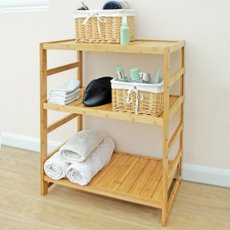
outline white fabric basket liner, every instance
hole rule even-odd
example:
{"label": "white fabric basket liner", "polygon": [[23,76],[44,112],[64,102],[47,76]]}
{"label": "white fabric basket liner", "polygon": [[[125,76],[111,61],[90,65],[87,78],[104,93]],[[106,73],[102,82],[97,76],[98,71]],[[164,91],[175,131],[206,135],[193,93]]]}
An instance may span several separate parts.
{"label": "white fabric basket liner", "polygon": [[100,17],[114,17],[131,16],[135,16],[135,10],[131,9],[123,9],[119,10],[75,10],[74,13],[73,18],[85,18],[91,16],[93,17],[97,15]]}
{"label": "white fabric basket liner", "polygon": [[153,93],[162,93],[164,90],[164,82],[162,81],[161,83],[157,84],[138,83],[134,82],[124,82],[118,81],[114,79],[112,80],[111,81],[111,85],[112,89],[123,89],[128,90],[132,89],[136,87],[137,90],[140,91],[148,92]]}

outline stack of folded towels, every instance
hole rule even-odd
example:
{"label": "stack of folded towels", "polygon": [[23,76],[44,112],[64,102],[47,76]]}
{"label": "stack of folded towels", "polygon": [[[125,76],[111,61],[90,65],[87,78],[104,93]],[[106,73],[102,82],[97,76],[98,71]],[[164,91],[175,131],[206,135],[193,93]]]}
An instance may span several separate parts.
{"label": "stack of folded towels", "polygon": [[67,82],[66,82],[57,88],[50,90],[49,93],[48,103],[50,103],[64,105],[68,104],[77,99],[80,97],[80,81],[78,80],[72,80]]}
{"label": "stack of folded towels", "polygon": [[82,186],[87,185],[90,181],[110,160],[115,147],[114,142],[111,137],[106,137],[101,133],[97,131],[93,130],[82,130],[74,135],[66,144],[61,147],[59,151],[52,156],[45,162],[44,166],[44,170],[47,176],[55,180],[58,180],[66,177],[72,182],[78,184]]}

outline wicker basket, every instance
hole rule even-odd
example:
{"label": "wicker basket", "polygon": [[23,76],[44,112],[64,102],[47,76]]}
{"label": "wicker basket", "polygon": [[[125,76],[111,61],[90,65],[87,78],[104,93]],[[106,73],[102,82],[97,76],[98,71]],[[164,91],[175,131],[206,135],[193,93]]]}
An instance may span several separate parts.
{"label": "wicker basket", "polygon": [[127,15],[127,19],[130,33],[130,41],[134,41],[134,17],[135,13],[134,10],[122,10],[76,10],[74,13],[76,33],[76,42],[93,43],[120,43],[120,29],[122,22],[122,17]]}
{"label": "wicker basket", "polygon": [[156,84],[133,83],[129,82],[119,82],[114,79],[111,81],[112,91],[112,105],[113,111],[119,111],[123,112],[139,114],[143,114],[155,116],[160,116],[163,111],[163,82]]}

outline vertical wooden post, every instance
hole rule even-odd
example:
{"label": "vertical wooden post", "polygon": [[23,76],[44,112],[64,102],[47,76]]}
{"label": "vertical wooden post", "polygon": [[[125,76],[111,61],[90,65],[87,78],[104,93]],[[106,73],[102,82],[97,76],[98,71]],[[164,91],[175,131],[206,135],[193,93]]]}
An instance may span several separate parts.
{"label": "vertical wooden post", "polygon": [[163,186],[163,191],[162,210],[162,225],[165,226],[167,221],[168,198],[168,124],[169,104],[169,83],[168,85],[169,79],[169,65],[170,67],[169,58],[169,53],[168,49],[166,49],[164,55],[164,115],[163,120],[164,118],[163,131],[163,139],[162,137],[163,143],[163,169],[162,174],[163,172],[162,178]]}
{"label": "vertical wooden post", "polygon": [[47,194],[48,192],[48,182],[44,181],[44,168],[43,170],[45,159],[46,161],[47,153],[47,112],[48,111],[43,108],[43,103],[46,101],[47,97],[47,51],[43,48],[43,44],[40,44],[40,142],[41,160],[40,164],[41,170],[41,195],[43,196]]}
{"label": "vertical wooden post", "polygon": [[[77,51],[77,57],[79,65],[77,73],[77,79],[80,80],[81,84],[80,85],[81,89],[83,86],[83,52],[81,51]],[[77,122],[77,131],[78,131],[82,130],[83,126],[83,124],[82,115],[78,115]]]}
{"label": "vertical wooden post", "polygon": [[[182,164],[183,148],[183,128],[180,134],[179,145],[180,149],[182,152],[182,153],[178,166],[178,175],[181,179],[182,175]],[[180,79],[180,96],[184,96],[184,74],[183,74]],[[185,119],[183,119],[184,109],[184,102],[183,102],[180,109],[179,119],[181,124],[183,124],[183,120]],[[182,47],[181,50],[181,66],[183,69],[185,65],[184,64],[184,47]]]}

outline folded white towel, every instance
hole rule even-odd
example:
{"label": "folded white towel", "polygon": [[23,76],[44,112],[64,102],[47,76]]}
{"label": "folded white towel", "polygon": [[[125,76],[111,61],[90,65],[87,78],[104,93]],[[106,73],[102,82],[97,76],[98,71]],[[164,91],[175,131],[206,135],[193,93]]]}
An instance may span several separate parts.
{"label": "folded white towel", "polygon": [[45,174],[49,177],[55,180],[58,180],[63,178],[66,177],[66,171],[68,167],[71,164],[66,163],[62,160],[60,155],[60,151],[51,156],[46,162],[45,161],[44,168]]}
{"label": "folded white towel", "polygon": [[62,159],[66,162],[69,163],[81,162],[87,159],[103,140],[104,136],[103,134],[97,131],[93,130],[82,130],[74,135],[71,139],[67,141],[67,143],[60,148],[61,154]]}
{"label": "folded white towel", "polygon": [[62,95],[65,95],[71,92],[72,92],[80,87],[80,81],[78,80],[72,80],[64,83],[60,86],[54,89],[50,90],[50,93],[58,93]]}
{"label": "folded white towel", "polygon": [[71,99],[65,100],[67,101],[57,100],[48,100],[48,103],[57,104],[62,105],[66,105],[80,98],[80,96],[78,96],[76,97]]}
{"label": "folded white towel", "polygon": [[82,186],[87,185],[94,176],[110,161],[115,146],[113,140],[109,137],[105,137],[103,141],[94,151],[90,158],[89,158],[85,161],[81,163],[74,163],[69,166],[66,173],[68,179],[72,182],[78,184]]}
{"label": "folded white towel", "polygon": [[66,105],[74,101],[75,100],[80,98],[80,94],[79,92],[74,95],[70,97],[66,98],[58,97],[60,96],[54,97],[56,96],[51,97],[48,99],[48,103],[50,103],[62,105]]}
{"label": "folded white towel", "polygon": [[79,88],[69,93],[64,94],[59,92],[49,92],[49,98],[56,98],[67,99],[72,97],[76,95],[76,94],[80,94],[80,90]]}

